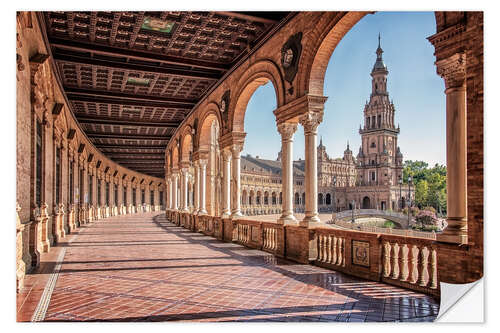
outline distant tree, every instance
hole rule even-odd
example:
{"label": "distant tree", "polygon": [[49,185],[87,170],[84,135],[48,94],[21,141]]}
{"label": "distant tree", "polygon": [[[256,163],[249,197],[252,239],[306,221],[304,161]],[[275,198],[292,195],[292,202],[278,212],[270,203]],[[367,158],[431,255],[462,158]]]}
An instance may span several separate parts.
{"label": "distant tree", "polygon": [[446,166],[437,164],[430,168],[427,162],[408,160],[404,162],[403,171],[404,183],[407,183],[409,174],[411,175],[414,186],[414,204],[420,208],[429,206],[434,208],[438,214],[445,214],[447,208],[446,203],[447,199],[446,186],[446,176],[447,178]]}
{"label": "distant tree", "polygon": [[429,187],[428,183],[425,179],[416,183],[415,188],[415,204],[420,207],[425,207],[428,203],[429,191]]}

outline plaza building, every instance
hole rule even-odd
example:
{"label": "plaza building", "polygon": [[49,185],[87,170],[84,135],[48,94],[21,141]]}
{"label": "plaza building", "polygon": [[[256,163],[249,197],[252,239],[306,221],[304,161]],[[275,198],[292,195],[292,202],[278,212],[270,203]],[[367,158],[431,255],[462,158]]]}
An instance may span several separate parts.
{"label": "plaza building", "polygon": [[[387,71],[380,46],[372,73],[372,95],[364,110],[364,123],[360,131],[362,145],[356,157],[348,145],[342,158],[330,158],[316,132],[323,119],[326,99],[324,87],[326,68],[340,41],[356,24],[373,11],[245,12],[20,11],[16,13],[16,266],[17,320],[22,321],[165,321],[169,320],[228,321],[319,321],[432,321],[438,313],[441,283],[470,283],[483,277],[483,12],[434,12],[436,32],[427,39],[435,49],[435,70],[445,84],[447,161],[447,229],[433,237],[347,229],[321,223],[320,210],[348,209],[350,201],[359,207],[391,208],[395,205],[403,158],[394,121],[395,109],[387,94]],[[258,87],[271,82],[276,95],[275,121],[281,138],[281,154],[273,161],[241,155],[245,140],[245,115],[248,103]],[[293,140],[299,126],[303,126],[304,160],[293,161]]]}

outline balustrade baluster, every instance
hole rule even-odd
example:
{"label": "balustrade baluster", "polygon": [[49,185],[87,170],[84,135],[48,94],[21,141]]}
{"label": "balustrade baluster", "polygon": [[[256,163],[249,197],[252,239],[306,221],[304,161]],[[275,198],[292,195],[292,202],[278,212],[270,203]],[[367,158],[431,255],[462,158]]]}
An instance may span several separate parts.
{"label": "balustrade baluster", "polygon": [[322,261],[322,253],[323,255],[322,248],[322,235],[319,235],[318,238],[318,242],[317,246],[318,250],[317,259],[318,261]]}
{"label": "balustrade baluster", "polygon": [[323,252],[322,259],[323,262],[327,262],[327,248],[328,246],[327,241],[327,237],[326,235],[322,235],[323,243]]}
{"label": "balustrade baluster", "polygon": [[419,248],[415,245],[413,245],[411,252],[411,256],[410,275],[410,283],[415,284],[418,280],[419,275],[418,268],[418,264],[419,252],[420,252]]}
{"label": "balustrade baluster", "polygon": [[387,241],[384,245],[384,252],[383,250],[384,256],[384,266],[383,273],[384,277],[388,277],[390,276],[391,268],[390,262],[391,244],[388,242]]}
{"label": "balustrade baluster", "polygon": [[427,286],[427,285],[429,281],[428,274],[429,276],[428,269],[428,263],[429,263],[428,259],[430,251],[429,251],[427,247],[424,247],[421,252],[421,267],[420,272],[419,285],[423,287]]}
{"label": "balustrade baluster", "polygon": [[346,257],[345,252],[346,252],[345,249],[345,238],[342,238],[342,255],[341,266],[344,267],[345,267],[345,255]]}
{"label": "balustrade baluster", "polygon": [[263,248],[266,249],[267,247],[267,233],[268,229],[267,228],[263,228]]}
{"label": "balustrade baluster", "polygon": [[336,264],[340,266],[342,264],[343,254],[343,245],[342,238],[339,238],[338,241],[339,246],[338,247],[338,255],[337,262]]}
{"label": "balustrade baluster", "polygon": [[332,244],[331,235],[327,235],[329,236],[325,236],[327,245],[326,250],[327,248],[325,260],[326,263],[330,263],[331,259],[331,257],[332,247],[331,249]]}
{"label": "balustrade baluster", "polygon": [[337,242],[338,240],[336,236],[333,237],[333,242],[332,246],[333,250],[332,259],[331,259],[330,263],[335,264],[337,260]]}
{"label": "balustrade baluster", "polygon": [[431,278],[430,284],[430,288],[435,289],[437,288],[437,282],[438,284],[437,277],[437,251],[434,249],[432,249],[431,256],[431,269],[430,280]]}
{"label": "balustrade baluster", "polygon": [[409,273],[408,262],[408,256],[409,250],[407,244],[404,244],[401,249],[400,267],[401,271],[400,280],[401,282],[407,281]]}
{"label": "balustrade baluster", "polygon": [[273,235],[273,239],[272,237],[273,241],[273,250],[276,250],[278,246],[277,233],[277,229],[272,229]]}
{"label": "balustrade baluster", "polygon": [[397,279],[399,276],[399,247],[398,243],[395,243],[393,246],[393,251],[392,264],[393,262],[392,276],[390,276],[394,279]]}

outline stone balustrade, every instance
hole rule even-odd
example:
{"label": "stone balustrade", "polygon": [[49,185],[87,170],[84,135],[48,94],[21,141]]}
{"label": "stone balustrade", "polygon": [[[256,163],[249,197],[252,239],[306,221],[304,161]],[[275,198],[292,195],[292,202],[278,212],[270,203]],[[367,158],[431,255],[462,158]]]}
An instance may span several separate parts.
{"label": "stone balustrade", "polygon": [[380,281],[433,295],[440,296],[437,263],[439,244],[435,240],[411,236],[343,229],[337,229],[320,225],[309,229],[293,224],[282,224],[253,220],[251,218],[235,219],[193,214],[167,209],[166,214],[168,219],[179,226],[211,236],[223,241],[239,243],[247,247],[262,250],[301,263],[308,263],[343,272],[347,274],[375,281]]}
{"label": "stone balustrade", "polygon": [[274,252],[278,247],[277,229],[276,228],[268,227],[264,227],[263,230],[263,245],[262,249],[264,250],[268,250],[272,252]]}
{"label": "stone balustrade", "polygon": [[437,249],[434,243],[421,240],[395,238],[383,236],[381,240],[382,244],[383,262],[383,280],[387,282],[408,287],[408,285],[432,291],[438,289],[437,264]]}

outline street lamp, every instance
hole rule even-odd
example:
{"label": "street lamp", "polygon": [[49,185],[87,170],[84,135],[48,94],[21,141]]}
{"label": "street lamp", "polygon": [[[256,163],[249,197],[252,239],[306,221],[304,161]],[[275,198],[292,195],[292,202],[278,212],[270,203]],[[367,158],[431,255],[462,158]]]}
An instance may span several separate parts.
{"label": "street lamp", "polygon": [[408,177],[408,228],[410,225],[410,219],[411,203],[412,205],[411,198],[411,191],[412,177],[410,174]]}
{"label": "street lamp", "polygon": [[335,174],[333,177],[333,201],[332,208],[333,212],[337,212],[336,199],[336,191],[337,181],[337,177]]}
{"label": "street lamp", "polygon": [[401,176],[400,174],[398,182],[400,187],[400,198],[399,202],[400,210],[401,212],[403,208],[402,199],[402,187],[403,181]]}
{"label": "street lamp", "polygon": [[354,220],[355,201],[353,199],[352,202],[352,223],[356,222]]}

